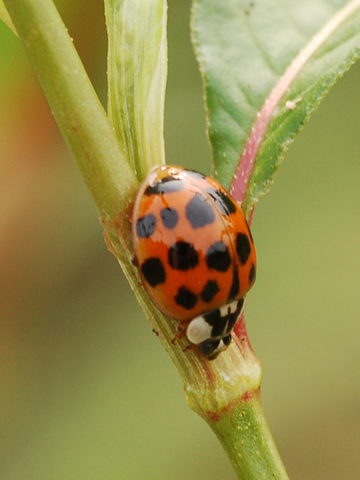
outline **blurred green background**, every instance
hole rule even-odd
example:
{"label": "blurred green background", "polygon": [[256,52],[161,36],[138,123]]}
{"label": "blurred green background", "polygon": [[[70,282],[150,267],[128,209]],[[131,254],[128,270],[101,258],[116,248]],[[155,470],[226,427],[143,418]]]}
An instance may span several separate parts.
{"label": "blurred green background", "polygon": [[[89,480],[236,479],[226,457],[209,427],[186,406],[179,376],[137,305],[114,257],[106,249],[95,209],[75,165],[62,140],[33,73],[17,39],[5,25],[0,25],[0,479],[5,480]],[[359,343],[360,325],[359,271],[360,259],[360,158],[359,151],[360,99],[358,63],[339,81],[288,153],[270,193],[258,204],[252,228],[258,251],[258,278],[247,304],[247,323],[251,342],[263,365],[262,397],[267,418],[291,480],[360,479],[360,354]],[[166,142],[168,162],[211,172],[210,153],[206,138],[201,82],[189,38],[190,0],[169,0],[169,77],[166,106]],[[57,4],[102,101],[106,102],[106,40],[102,0],[75,1],[61,0]]]}

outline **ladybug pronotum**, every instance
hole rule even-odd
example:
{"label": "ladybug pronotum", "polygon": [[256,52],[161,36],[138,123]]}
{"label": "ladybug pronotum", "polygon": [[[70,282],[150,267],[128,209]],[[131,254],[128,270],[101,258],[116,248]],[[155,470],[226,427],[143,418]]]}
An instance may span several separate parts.
{"label": "ladybug pronotum", "polygon": [[218,182],[200,173],[173,166],[163,166],[153,169],[143,183],[136,198],[133,213],[133,239],[136,263],[144,286],[153,302],[163,313],[179,322],[179,331],[184,331],[191,345],[211,361],[230,345],[232,331],[243,310],[245,296],[255,281],[256,269],[256,255],[252,236],[243,213],[238,204]]}

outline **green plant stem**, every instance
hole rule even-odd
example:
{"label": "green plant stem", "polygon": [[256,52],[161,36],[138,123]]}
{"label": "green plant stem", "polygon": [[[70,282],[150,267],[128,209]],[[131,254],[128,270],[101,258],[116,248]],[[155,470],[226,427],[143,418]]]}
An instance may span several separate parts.
{"label": "green plant stem", "polygon": [[266,422],[260,399],[259,390],[252,395],[243,397],[240,402],[231,405],[217,417],[213,418],[207,418],[207,422],[217,436],[228,456],[239,479],[244,480],[289,480],[281,460]]}
{"label": "green plant stem", "polygon": [[103,108],[94,90],[59,14],[51,0],[5,0],[5,4],[28,57],[33,67],[49,103],[55,118],[70,150],[76,160],[97,207],[102,217],[115,217],[126,205],[136,192],[138,185],[134,172],[123,155],[119,144]]}

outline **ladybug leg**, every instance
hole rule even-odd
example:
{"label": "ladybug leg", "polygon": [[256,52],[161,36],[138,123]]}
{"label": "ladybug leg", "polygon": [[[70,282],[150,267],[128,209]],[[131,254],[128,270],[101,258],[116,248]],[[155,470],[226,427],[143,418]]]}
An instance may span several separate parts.
{"label": "ladybug leg", "polygon": [[187,323],[185,323],[179,322],[177,329],[177,332],[175,336],[172,340],[171,343],[174,344],[176,343],[176,341],[181,339],[186,329],[187,325]]}
{"label": "ladybug leg", "polygon": [[131,261],[133,265],[134,266],[138,268],[139,268],[139,264],[137,256],[134,254],[131,260]]}
{"label": "ladybug leg", "polygon": [[195,351],[198,350],[198,345],[192,344],[190,344],[182,350],[184,351],[182,352],[186,353],[191,351]]}

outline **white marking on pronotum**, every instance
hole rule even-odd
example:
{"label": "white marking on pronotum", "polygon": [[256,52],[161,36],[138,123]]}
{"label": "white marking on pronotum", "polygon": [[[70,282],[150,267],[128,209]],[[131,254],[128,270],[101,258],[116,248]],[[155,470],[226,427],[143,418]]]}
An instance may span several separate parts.
{"label": "white marking on pronotum", "polygon": [[193,319],[189,324],[186,331],[186,335],[189,341],[194,344],[197,345],[206,340],[211,338],[212,326],[208,324],[202,316],[200,316]]}
{"label": "white marking on pronotum", "polygon": [[220,308],[220,314],[222,318],[227,316],[229,314],[234,314],[236,311],[238,306],[239,300],[235,301],[230,304],[225,305],[221,307]]}

